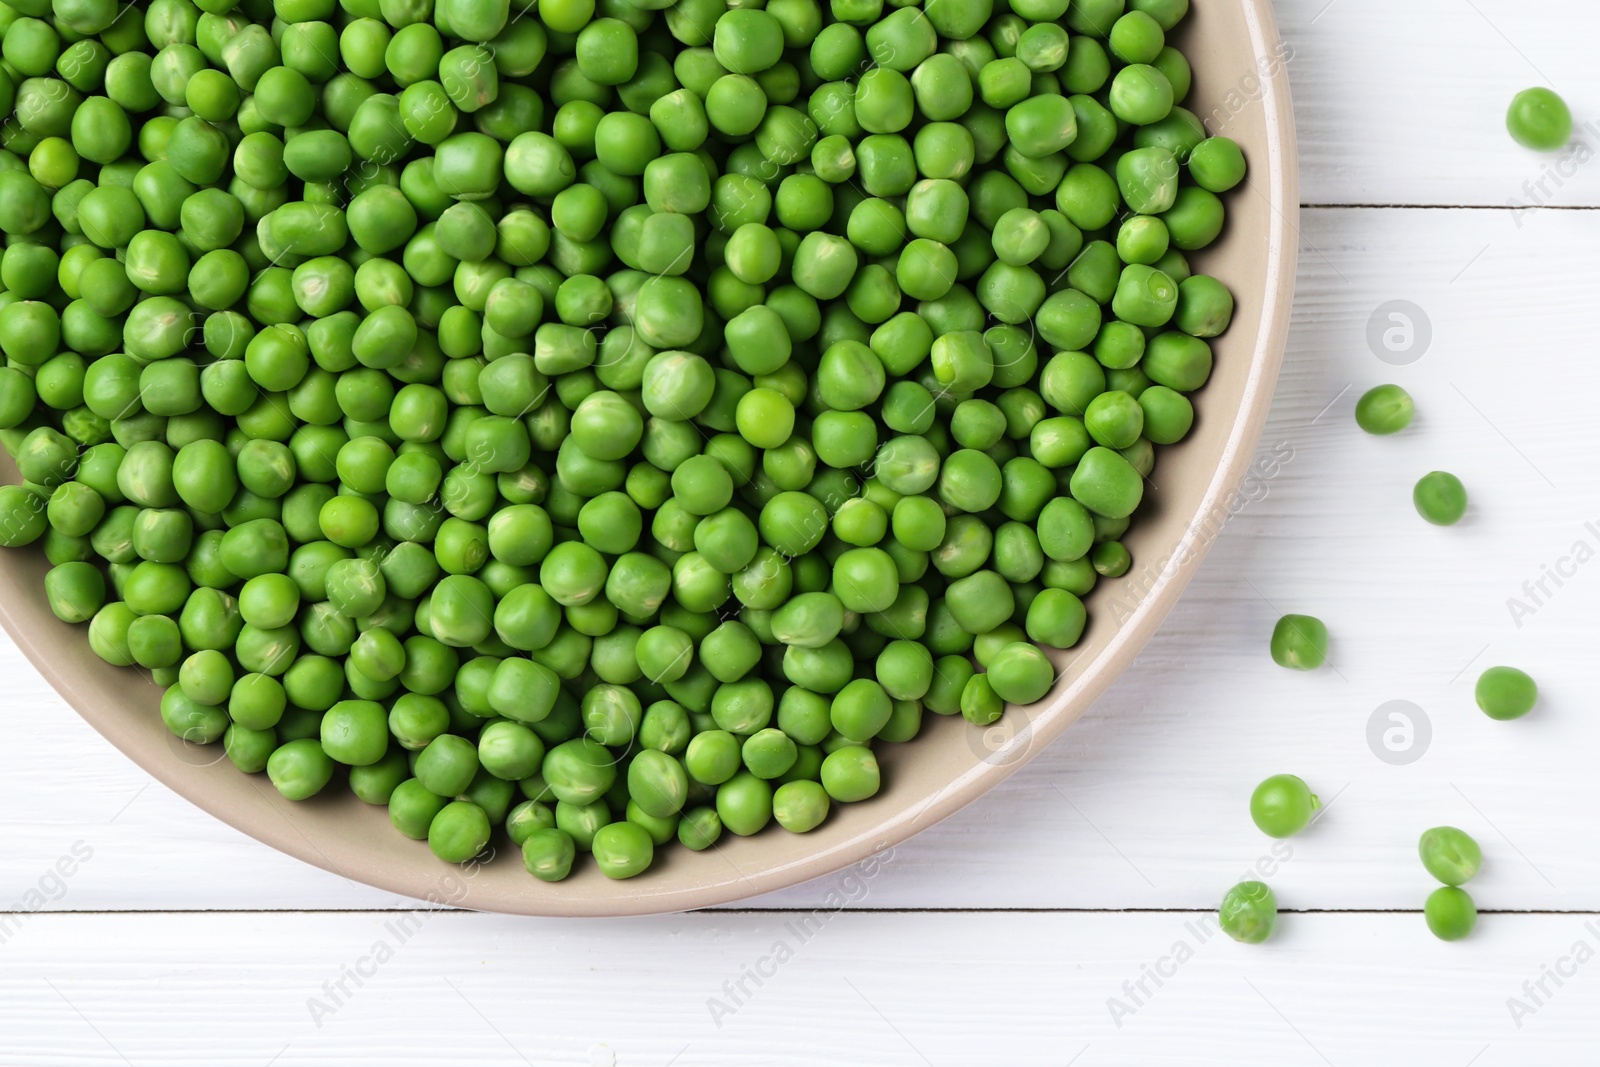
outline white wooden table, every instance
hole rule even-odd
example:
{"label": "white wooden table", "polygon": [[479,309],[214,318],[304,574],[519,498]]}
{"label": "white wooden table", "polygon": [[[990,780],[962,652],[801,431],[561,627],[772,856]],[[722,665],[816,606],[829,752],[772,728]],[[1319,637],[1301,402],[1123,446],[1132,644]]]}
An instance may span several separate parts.
{"label": "white wooden table", "polygon": [[[1564,161],[1519,150],[1502,130],[1506,101],[1529,84],[1553,84],[1583,121],[1600,118],[1600,7],[1579,0],[1277,0],[1297,103],[1305,204],[1296,327],[1263,450],[1290,457],[1223,533],[1190,592],[1133,670],[1063,739],[1000,789],[866,871],[840,875],[728,910],[619,922],[534,921],[451,911],[430,912],[269,851],[170,795],[92,733],[8,645],[0,649],[0,805],[8,814],[0,890],[0,1064],[312,1065],[364,1057],[372,1063],[591,1064],[1054,1064],[1490,1065],[1593,1063],[1600,1022],[1600,831],[1594,822],[1600,730],[1591,696],[1600,601],[1600,551],[1599,424],[1600,328],[1600,125],[1583,129],[1584,150]],[[1473,832],[1488,858],[1472,889],[1485,913],[1471,940],[1445,945],[1428,935],[1418,910],[1431,885],[1414,854],[1419,831],[1442,822]],[[1248,789],[1279,770],[1304,775],[1333,806],[1313,831],[1273,850],[1246,817]],[[1248,869],[1267,873],[1288,913],[1271,945],[1250,948],[1213,935],[1208,910]],[[1332,668],[1307,676],[1276,669],[1265,652],[1272,621],[1290,609],[1320,615],[1333,632]],[[1492,723],[1472,706],[1475,674],[1494,662],[1521,665],[1541,681],[1541,708],[1521,723]],[[1412,364],[1390,367],[1368,347],[1368,319],[1395,299],[1423,309],[1432,342]],[[1435,467],[1458,472],[1473,494],[1468,521],[1445,531],[1422,524],[1408,501],[1414,478]],[[1368,746],[1368,719],[1388,700],[1412,701],[1432,731],[1422,758],[1403,765]],[[1415,427],[1394,440],[1365,437],[1351,422],[1355,396],[1392,379],[1417,397]]]}

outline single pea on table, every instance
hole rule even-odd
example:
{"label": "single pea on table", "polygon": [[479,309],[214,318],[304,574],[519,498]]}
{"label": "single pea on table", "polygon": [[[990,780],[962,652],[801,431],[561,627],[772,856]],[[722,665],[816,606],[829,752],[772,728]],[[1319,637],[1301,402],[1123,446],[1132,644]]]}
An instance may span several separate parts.
{"label": "single pea on table", "polygon": [[1387,384],[1374,387],[1363,394],[1358,400],[1355,412],[1356,423],[1366,432],[1376,436],[1384,436],[1397,433],[1409,426],[1414,416],[1414,402],[1410,394],[1398,385]]}
{"label": "single pea on table", "polygon": [[1289,614],[1281,617],[1275,625],[1269,646],[1272,658],[1279,666],[1294,670],[1311,671],[1321,667],[1326,662],[1329,637],[1326,625],[1320,618],[1301,614]]}
{"label": "single pea on table", "polygon": [[1532,711],[1538,700],[1538,685],[1531,676],[1517,668],[1497,665],[1486,670],[1480,675],[1475,687],[1475,699],[1480,709],[1490,718],[1498,720],[1511,720],[1520,718]]}
{"label": "single pea on table", "polygon": [[24,482],[0,488],[0,544],[43,551],[49,607],[110,664],[140,666],[162,687],[161,722],[299,801],[343,785],[446,863],[470,861],[503,833],[536,881],[561,881],[586,863],[613,880],[640,876],[675,841],[693,852],[776,825],[803,834],[894,786],[890,748],[915,740],[928,713],[983,725],[1052,691],[1058,652],[1081,644],[1096,587],[1130,572],[1128,541],[1161,449],[1189,437],[1235,298],[1190,262],[1224,233],[1224,197],[1247,177],[1245,154],[1190,110],[1193,69],[1169,37],[1189,11],[1184,0],[1020,0],[885,8],[874,1],[544,0],[514,14],[508,0],[204,0],[136,5],[20,0],[0,10],[0,233],[0,435]]}
{"label": "single pea on table", "polygon": [[1276,927],[1278,912],[1276,897],[1272,889],[1263,882],[1250,880],[1238,884],[1227,892],[1219,909],[1218,918],[1222,930],[1235,940],[1247,944],[1259,944],[1270,938]]}
{"label": "single pea on table", "polygon": [[1549,152],[1560,150],[1570,142],[1573,131],[1573,119],[1567,104],[1558,94],[1546,88],[1536,87],[1519,92],[1513,99],[1509,107],[1506,121],[1508,130],[1517,142],[1528,148]]}
{"label": "single pea on table", "polygon": [[1252,820],[1261,831],[1275,838],[1287,838],[1300,833],[1312,822],[1321,806],[1319,799],[1300,777],[1289,774],[1276,774],[1262,781],[1252,793],[1249,806]]}
{"label": "single pea on table", "polygon": [[1413,499],[1416,510],[1428,523],[1439,526],[1451,526],[1459,522],[1465,515],[1468,505],[1467,493],[1459,478],[1447,472],[1435,471],[1423,476],[1414,487]]}

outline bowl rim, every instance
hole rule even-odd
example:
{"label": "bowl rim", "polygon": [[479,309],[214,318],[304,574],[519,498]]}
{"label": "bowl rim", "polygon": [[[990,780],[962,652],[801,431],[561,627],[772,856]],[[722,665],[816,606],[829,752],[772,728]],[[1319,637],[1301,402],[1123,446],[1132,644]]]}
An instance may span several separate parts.
{"label": "bowl rim", "polygon": [[[214,817],[260,842],[339,876],[430,904],[541,916],[621,916],[663,913],[725,904],[796,885],[865,862],[956,812],[1013,774],[1080,717],[1152,637],[1196,572],[1215,538],[1204,535],[1203,525],[1227,504],[1249,468],[1266,421],[1287,340],[1295,281],[1299,211],[1297,153],[1286,62],[1262,63],[1255,102],[1265,111],[1265,160],[1252,162],[1250,191],[1268,201],[1268,220],[1260,326],[1241,397],[1216,467],[1195,511],[1185,520],[1177,545],[1184,551],[1167,564],[1091,665],[1029,710],[1017,737],[1027,741],[1015,758],[981,760],[918,806],[899,808],[840,841],[791,862],[771,865],[719,884],[664,890],[628,883],[634,891],[593,898],[571,894],[510,896],[492,891],[457,892],[455,872],[413,863],[402,867],[371,862],[352,872],[343,868],[361,860],[355,853],[335,859],[298,825],[290,812],[330,808],[324,797],[293,806],[251,776],[242,775],[277,818],[250,809],[239,793],[215,790],[211,773],[194,773],[196,762],[180,757],[194,749],[161,729],[159,741],[145,723],[101,702],[71,658],[59,655],[59,639],[31,628],[10,597],[0,597],[0,624],[33,666],[91,727],[151,776]],[[1270,0],[1233,0],[1241,5],[1253,57],[1284,57]],[[81,655],[94,659],[85,643]]]}

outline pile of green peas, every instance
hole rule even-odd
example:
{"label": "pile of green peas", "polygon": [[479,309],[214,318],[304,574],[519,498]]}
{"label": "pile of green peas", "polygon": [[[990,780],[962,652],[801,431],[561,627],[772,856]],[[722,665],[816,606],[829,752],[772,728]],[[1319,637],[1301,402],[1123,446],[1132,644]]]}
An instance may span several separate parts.
{"label": "pile of green peas", "polygon": [[42,545],[49,605],[109,663],[141,667],[163,690],[161,721],[298,801],[341,781],[445,862],[475,858],[501,827],[535,877],[559,881],[584,851],[613,879],[638,875],[673,838],[695,851],[775,823],[800,833],[881,789],[876,748],[916,737],[925,711],[984,724],[1049,692],[1057,672],[1043,649],[1073,648],[1088,623],[1083,597],[1132,563],[1122,542],[1160,446],[1185,438],[1234,298],[1185,258],[1217,240],[1245,158],[1185,108],[1192,71],[1168,40],[1189,0],[942,0],[924,7],[863,0],[273,0],[12,0],[0,6],[0,352],[0,435],[24,481],[0,489],[0,545]]}

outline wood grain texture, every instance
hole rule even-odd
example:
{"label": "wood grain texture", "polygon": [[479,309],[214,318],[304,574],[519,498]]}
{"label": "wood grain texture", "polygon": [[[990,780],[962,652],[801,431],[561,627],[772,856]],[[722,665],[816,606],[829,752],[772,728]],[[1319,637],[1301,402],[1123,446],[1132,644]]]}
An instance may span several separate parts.
{"label": "wood grain texture", "polygon": [[[804,933],[793,916],[711,914],[583,923],[464,914],[38,916],[9,939],[0,976],[1,1063],[20,1067],[152,1064],[210,1067],[321,1067],[340,1063],[659,1067],[809,1067],[821,1063],[930,1067],[1015,1063],[1105,1067],[1109,1065],[1463,1067],[1592,1062],[1592,1020],[1600,1001],[1600,962],[1562,961],[1579,941],[1600,946],[1592,916],[1486,916],[1470,945],[1435,942],[1415,915],[1293,916],[1270,948],[1237,946],[1196,913],[876,915],[818,914]],[[1559,964],[1569,975],[1535,1006],[1522,988]],[[1514,996],[1534,1009],[1516,1024],[1506,1002]]]}

